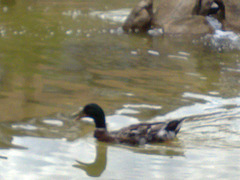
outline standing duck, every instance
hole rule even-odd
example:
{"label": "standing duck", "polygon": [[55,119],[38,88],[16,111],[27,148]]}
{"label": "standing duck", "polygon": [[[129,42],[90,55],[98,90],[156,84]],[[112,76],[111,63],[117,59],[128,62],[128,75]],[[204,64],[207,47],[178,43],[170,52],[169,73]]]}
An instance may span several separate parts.
{"label": "standing duck", "polygon": [[174,120],[167,122],[142,123],[141,123],[128,126],[117,131],[108,132],[106,127],[105,116],[103,109],[97,104],[92,103],[86,105],[81,112],[77,115],[76,121],[84,117],[89,117],[93,119],[96,127],[94,134],[94,136],[97,140],[105,142],[118,143],[130,144],[134,145],[141,144],[157,142],[162,142],[174,139],[179,131],[182,123],[184,119]]}

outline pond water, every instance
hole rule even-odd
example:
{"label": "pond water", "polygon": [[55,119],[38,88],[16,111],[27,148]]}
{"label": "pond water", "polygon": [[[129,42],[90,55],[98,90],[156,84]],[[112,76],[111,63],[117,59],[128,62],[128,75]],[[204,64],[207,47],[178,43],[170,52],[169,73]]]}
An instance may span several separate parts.
{"label": "pond water", "polygon": [[[17,0],[2,0],[0,6],[0,115],[0,179],[168,179],[239,179],[240,173],[240,53],[236,43],[228,49],[226,45],[213,46],[205,37],[177,37],[153,36],[146,34],[124,34],[118,29],[131,8],[136,4],[137,0],[129,1],[83,0]],[[127,125],[144,121],[163,121],[171,119],[186,117],[186,120],[176,140],[167,143],[146,145],[137,147],[110,144],[98,142],[92,137],[94,129],[93,124],[88,122],[74,122],[71,114],[89,102],[99,103],[106,111],[109,130],[113,130]]]}

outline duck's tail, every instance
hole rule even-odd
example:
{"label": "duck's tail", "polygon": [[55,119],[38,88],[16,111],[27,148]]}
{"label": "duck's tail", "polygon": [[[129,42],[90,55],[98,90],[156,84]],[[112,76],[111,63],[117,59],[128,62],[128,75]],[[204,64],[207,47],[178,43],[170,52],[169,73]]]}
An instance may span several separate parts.
{"label": "duck's tail", "polygon": [[179,120],[175,120],[168,122],[165,128],[166,131],[171,131],[175,133],[176,135],[178,133],[184,120],[186,119],[184,118],[183,118]]}
{"label": "duck's tail", "polygon": [[174,120],[170,121],[163,126],[158,132],[156,137],[158,140],[159,141],[165,141],[174,139],[179,131],[181,127],[181,125],[183,122],[185,118],[183,118],[179,120]]}

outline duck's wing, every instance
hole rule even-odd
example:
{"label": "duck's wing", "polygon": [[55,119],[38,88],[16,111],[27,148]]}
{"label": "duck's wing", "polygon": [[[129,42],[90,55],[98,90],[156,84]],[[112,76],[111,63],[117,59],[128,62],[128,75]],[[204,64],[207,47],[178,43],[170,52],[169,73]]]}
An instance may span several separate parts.
{"label": "duck's wing", "polygon": [[143,123],[132,125],[128,127],[121,129],[118,131],[114,131],[109,134],[113,138],[117,140],[115,141],[122,143],[139,144],[143,144],[147,142],[161,142],[175,138],[177,133],[179,132],[181,125],[184,119],[179,119],[181,120],[175,120],[167,122],[146,123]]}
{"label": "duck's wing", "polygon": [[128,127],[123,128],[118,131],[114,131],[110,133],[111,137],[115,139],[119,142],[122,143],[139,144],[143,144],[149,141],[149,139],[152,139],[152,137],[156,136],[159,130],[160,129],[164,127],[165,123],[161,122],[156,122],[158,123],[145,123],[135,124]]}

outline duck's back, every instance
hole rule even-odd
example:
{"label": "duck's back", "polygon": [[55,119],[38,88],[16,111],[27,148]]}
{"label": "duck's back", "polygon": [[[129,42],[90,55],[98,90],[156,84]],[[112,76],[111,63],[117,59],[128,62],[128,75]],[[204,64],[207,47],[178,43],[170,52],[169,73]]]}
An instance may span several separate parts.
{"label": "duck's back", "polygon": [[120,129],[119,131],[114,131],[110,133],[111,137],[113,137],[117,142],[122,143],[139,144],[143,144],[149,142],[159,141],[159,138],[157,138],[157,134],[161,131],[162,131],[164,127],[166,124],[162,122],[157,122],[159,123],[151,123],[153,124],[148,123],[144,123],[132,125],[128,127]]}
{"label": "duck's back", "polygon": [[182,123],[185,119],[181,119],[179,120],[175,120],[167,122],[145,123],[137,124],[129,126],[130,127],[123,128],[118,131],[114,131],[109,134],[116,142],[121,143],[138,144],[142,144],[154,142],[161,142],[174,139],[179,131]]}

